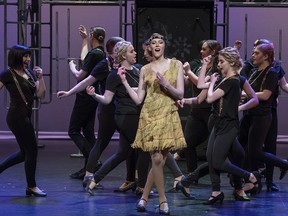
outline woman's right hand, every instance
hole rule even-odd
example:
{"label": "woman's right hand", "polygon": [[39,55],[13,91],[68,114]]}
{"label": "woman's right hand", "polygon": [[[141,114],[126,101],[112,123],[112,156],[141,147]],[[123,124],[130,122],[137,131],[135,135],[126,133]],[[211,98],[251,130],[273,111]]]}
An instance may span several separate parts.
{"label": "woman's right hand", "polygon": [[118,74],[121,79],[122,82],[125,82],[126,80],[126,74],[125,76],[126,70],[124,66],[120,67],[118,69],[117,75]]}
{"label": "woman's right hand", "polygon": [[211,61],[212,59],[212,55],[210,55],[208,56],[203,58],[203,64],[204,64],[208,65]]}
{"label": "woman's right hand", "polygon": [[67,91],[58,91],[57,94],[57,98],[62,99],[60,98],[67,97],[69,95]]}
{"label": "woman's right hand", "polygon": [[87,86],[86,90],[87,94],[92,96],[93,95],[95,94],[95,88],[92,86]]}

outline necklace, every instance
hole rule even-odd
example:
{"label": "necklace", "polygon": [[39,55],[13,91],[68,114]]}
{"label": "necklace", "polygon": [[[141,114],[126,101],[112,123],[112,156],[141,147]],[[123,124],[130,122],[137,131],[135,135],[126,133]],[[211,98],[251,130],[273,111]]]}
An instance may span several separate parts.
{"label": "necklace", "polygon": [[[134,78],[131,74],[130,75],[128,71],[126,74],[133,80],[137,83],[138,86],[139,82],[139,81]],[[133,72],[133,69],[132,70]]]}

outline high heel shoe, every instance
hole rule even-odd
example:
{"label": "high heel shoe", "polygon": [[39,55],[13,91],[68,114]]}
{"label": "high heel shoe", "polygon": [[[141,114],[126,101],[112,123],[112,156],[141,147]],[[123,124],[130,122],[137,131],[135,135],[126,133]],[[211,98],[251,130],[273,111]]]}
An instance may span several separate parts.
{"label": "high heel shoe", "polygon": [[[147,200],[143,198],[141,198],[137,204],[136,206],[136,210],[139,212],[145,212],[146,210],[146,208]],[[143,200],[144,202],[142,202]],[[143,203],[145,202],[145,204]]]}
{"label": "high heel shoe", "polygon": [[43,192],[43,191],[36,187],[36,188],[34,191],[32,188],[28,188],[27,186],[26,191],[26,196],[30,196],[34,195],[36,197],[46,197],[47,195],[47,193]]}
{"label": "high heel shoe", "polygon": [[219,195],[215,196],[213,196],[211,195],[210,199],[203,203],[205,205],[210,205],[215,204],[218,200],[221,204],[223,202],[224,198],[224,194],[222,191]]}
{"label": "high heel shoe", "polygon": [[250,189],[245,191],[245,193],[250,193],[251,195],[255,195],[260,193],[262,189],[262,185],[261,180],[262,177],[260,173],[256,171],[252,172],[252,174],[256,177],[257,181],[253,183],[254,182],[249,182],[252,183],[254,185],[253,188]]}
{"label": "high heel shoe", "polygon": [[234,190],[233,194],[236,201],[250,201],[250,199],[246,194],[242,196],[238,194],[236,190]]}
{"label": "high heel shoe", "polygon": [[85,188],[88,193],[92,196],[96,195],[95,194],[93,190],[96,185],[97,185],[94,179],[94,178],[93,174],[92,176],[87,176],[87,184],[86,188]]}
{"label": "high heel shoe", "polygon": [[277,185],[273,182],[266,182],[267,192],[276,192],[280,191],[280,190]]}
{"label": "high heel shoe", "polygon": [[186,197],[190,199],[195,199],[195,197],[191,195],[191,194],[187,192],[185,188],[182,184],[180,180],[176,185],[176,187],[175,187],[177,191],[181,191],[184,195]]}
{"label": "high heel shoe", "polygon": [[134,181],[135,182],[126,181],[119,187],[120,188],[113,191],[116,192],[125,192],[129,190],[135,191],[136,187],[137,187],[137,183]]}
{"label": "high heel shoe", "polygon": [[[162,215],[170,215],[170,213],[167,201],[164,201],[160,203],[159,206],[159,214]],[[162,204],[163,205],[166,204],[164,207],[164,209],[162,209],[160,208]]]}

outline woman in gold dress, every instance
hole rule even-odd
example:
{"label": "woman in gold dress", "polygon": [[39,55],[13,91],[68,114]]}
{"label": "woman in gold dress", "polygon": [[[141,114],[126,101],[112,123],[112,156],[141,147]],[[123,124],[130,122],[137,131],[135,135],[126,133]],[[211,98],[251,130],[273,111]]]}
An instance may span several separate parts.
{"label": "woman in gold dress", "polygon": [[183,134],[177,106],[175,101],[183,98],[184,90],[183,67],[182,63],[178,60],[170,59],[164,57],[165,45],[164,37],[158,33],[154,33],[150,38],[150,45],[151,53],[153,57],[153,61],[141,68],[139,83],[137,93],[131,88],[126,79],[126,72],[124,67],[119,68],[118,73],[122,80],[122,82],[133,101],[137,104],[140,104],[144,101],[140,117],[136,138],[133,144],[133,148],[140,148],[145,151],[149,151],[151,156],[152,163],[152,167],[149,173],[142,197],[137,205],[137,211],[141,212],[145,211],[148,197],[154,182],[157,188],[159,196],[159,213],[167,215],[170,213],[165,193],[163,168],[167,155],[170,150],[174,150],[186,147],[186,143]]}

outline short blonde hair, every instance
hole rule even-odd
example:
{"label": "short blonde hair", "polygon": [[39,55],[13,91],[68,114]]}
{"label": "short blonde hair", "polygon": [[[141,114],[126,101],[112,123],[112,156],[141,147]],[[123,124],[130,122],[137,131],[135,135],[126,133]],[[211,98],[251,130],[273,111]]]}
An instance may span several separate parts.
{"label": "short blonde hair", "polygon": [[222,56],[226,61],[230,63],[231,66],[237,70],[238,70],[243,66],[243,62],[239,53],[238,49],[231,47],[227,47],[219,51],[219,56]]}
{"label": "short blonde hair", "polygon": [[131,44],[132,46],[131,42],[127,41],[119,41],[119,43],[118,41],[114,47],[113,51],[114,55],[114,60],[116,64],[120,64],[124,59],[123,56],[127,51],[127,49]]}

